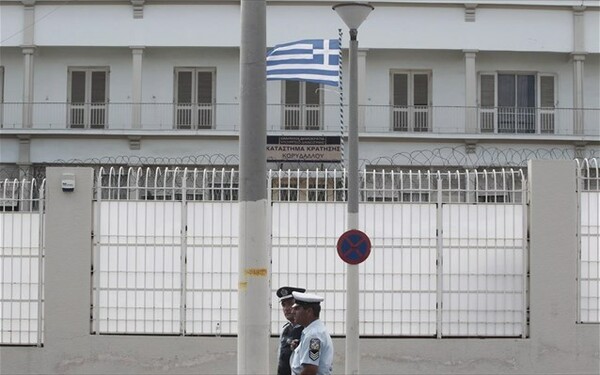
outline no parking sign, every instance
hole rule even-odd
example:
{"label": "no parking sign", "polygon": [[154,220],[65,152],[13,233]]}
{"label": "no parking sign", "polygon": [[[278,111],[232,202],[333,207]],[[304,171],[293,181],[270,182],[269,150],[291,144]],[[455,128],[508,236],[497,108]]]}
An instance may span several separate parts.
{"label": "no parking sign", "polygon": [[366,260],[370,254],[371,250],[371,243],[369,237],[363,232],[359,230],[353,229],[342,234],[339,238],[337,244],[337,251],[340,258],[346,263],[354,265],[359,264]]}

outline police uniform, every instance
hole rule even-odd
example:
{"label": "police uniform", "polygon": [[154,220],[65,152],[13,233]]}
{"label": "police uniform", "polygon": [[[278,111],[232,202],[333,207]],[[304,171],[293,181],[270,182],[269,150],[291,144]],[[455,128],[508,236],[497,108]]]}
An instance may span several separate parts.
{"label": "police uniform", "polygon": [[293,324],[288,322],[284,327],[282,332],[280,336],[279,355],[278,369],[277,371],[278,375],[291,375],[290,361],[290,357],[292,353],[291,344],[292,340],[300,340],[303,330],[302,326]]}
{"label": "police uniform", "polygon": [[[333,363],[334,351],[331,338],[324,324],[320,319],[316,319],[303,329],[299,346],[294,351],[291,361],[292,374],[300,374],[305,364],[318,366],[317,375],[330,375],[333,371],[332,367]],[[294,292],[293,295],[297,303],[320,303],[324,298],[311,294]]]}
{"label": "police uniform", "polygon": [[[291,344],[292,340],[300,340],[303,327],[297,324],[287,322],[284,326],[279,338],[278,361],[277,375],[291,375],[290,361],[290,357],[292,353]],[[292,291],[304,292],[306,289],[291,287],[283,287],[278,289],[276,293],[280,302],[289,299],[293,299]]]}

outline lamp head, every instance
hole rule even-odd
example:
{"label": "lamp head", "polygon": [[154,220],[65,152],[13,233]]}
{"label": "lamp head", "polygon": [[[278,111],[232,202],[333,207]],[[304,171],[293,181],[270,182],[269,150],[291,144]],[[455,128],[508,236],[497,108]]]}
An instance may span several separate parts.
{"label": "lamp head", "polygon": [[346,2],[337,4],[332,7],[348,27],[351,30],[357,30],[370,13],[374,8],[373,6],[367,3],[357,2]]}

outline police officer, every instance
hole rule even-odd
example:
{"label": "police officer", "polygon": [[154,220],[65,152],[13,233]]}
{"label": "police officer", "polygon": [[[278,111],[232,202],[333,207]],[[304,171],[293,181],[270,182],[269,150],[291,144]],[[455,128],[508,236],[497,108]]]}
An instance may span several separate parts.
{"label": "police officer", "polygon": [[306,289],[286,286],[278,289],[276,293],[282,307],[284,315],[288,322],[283,327],[280,339],[277,375],[291,375],[290,362],[290,358],[293,348],[291,347],[291,343],[300,339],[303,328],[302,326],[295,323],[294,315],[292,307],[295,302],[292,293],[295,292],[305,292]]}
{"label": "police officer", "polygon": [[304,327],[298,347],[294,351],[291,361],[291,365],[292,373],[296,375],[330,375],[332,370],[334,351],[331,338],[323,322],[319,319],[321,308],[320,303],[324,298],[314,294],[296,292],[292,292],[295,302],[293,306],[296,323]]}

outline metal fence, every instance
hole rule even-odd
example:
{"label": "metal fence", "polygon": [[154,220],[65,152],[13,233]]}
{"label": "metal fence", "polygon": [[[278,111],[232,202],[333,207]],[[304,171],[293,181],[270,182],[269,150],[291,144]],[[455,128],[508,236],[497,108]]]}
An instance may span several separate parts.
{"label": "metal fence", "polygon": [[578,321],[584,323],[600,323],[600,167],[597,159],[578,160],[577,178],[579,213],[578,238],[579,242],[578,283]]}
{"label": "metal fence", "polygon": [[[363,171],[361,181],[361,209],[360,226],[371,236],[373,247],[372,256],[360,266],[361,334],[365,336],[526,336],[526,185],[521,171],[462,171],[441,173],[390,171]],[[237,334],[237,266],[238,232],[237,199],[238,175],[236,170],[109,169],[100,171],[97,178],[95,211],[93,331],[98,334],[113,333],[203,335]],[[300,285],[325,296],[323,316],[333,334],[343,336],[345,307],[345,266],[337,257],[334,244],[345,227],[346,176],[344,171],[280,171],[268,173],[269,195],[272,205],[272,285]],[[273,298],[272,331],[278,333],[284,319]]]}
{"label": "metal fence", "polygon": [[[370,258],[360,266],[360,304],[361,336],[518,337],[527,336],[527,195],[525,178],[521,170],[420,172],[391,170],[362,170],[360,181],[360,227],[370,235],[374,247]],[[94,208],[93,307],[92,331],[97,334],[235,335],[237,331],[238,172],[234,170],[138,169],[110,168],[97,173]],[[285,284],[300,285],[325,296],[323,318],[334,335],[345,334],[345,267],[334,250],[337,237],[346,229],[346,171],[270,171],[268,176],[269,196],[272,208],[272,288]],[[0,345],[43,345],[43,285],[45,180],[0,180]],[[600,167],[597,159],[578,160],[577,179],[579,205],[578,322],[600,323]],[[277,334],[284,322],[277,300],[273,296],[272,333]]]}
{"label": "metal fence", "polygon": [[9,345],[43,345],[43,298],[44,220],[44,199],[45,179],[40,182],[33,180],[8,180],[0,181],[0,344]]}

